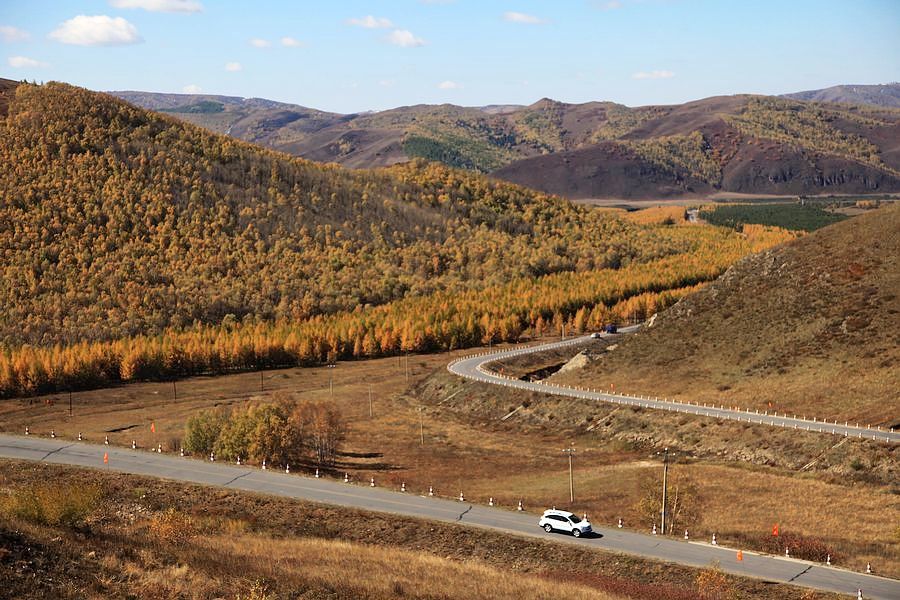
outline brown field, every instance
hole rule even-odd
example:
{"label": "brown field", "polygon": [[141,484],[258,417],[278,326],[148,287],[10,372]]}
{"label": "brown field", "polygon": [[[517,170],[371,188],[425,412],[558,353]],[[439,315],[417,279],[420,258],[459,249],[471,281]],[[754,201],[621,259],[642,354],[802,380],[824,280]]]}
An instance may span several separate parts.
{"label": "brown field", "polygon": [[[548,505],[568,505],[568,480],[562,448],[574,444],[578,451],[575,464],[576,512],[587,512],[598,525],[613,525],[620,516],[630,528],[650,529],[635,509],[641,479],[660,476],[661,468],[654,450],[664,444],[685,448],[671,474],[697,484],[704,506],[702,519],[690,525],[693,538],[702,539],[716,532],[721,541],[753,547],[774,522],[793,532],[826,540],[856,570],[871,562],[883,573],[900,574],[900,542],[893,531],[900,519],[900,502],[876,476],[880,469],[896,468],[893,450],[854,440],[833,451],[829,436],[776,431],[739,424],[720,424],[683,416],[601,406],[619,425],[587,432],[581,417],[587,413],[573,401],[536,396],[533,404],[504,422],[499,419],[522,401],[517,394],[459,380],[444,371],[449,355],[409,356],[409,381],[406,377],[406,358],[341,363],[335,368],[290,369],[263,373],[263,393],[258,372],[211,378],[195,378],[177,383],[178,401],[174,401],[173,383],[148,383],[73,394],[73,417],[68,417],[68,396],[10,401],[0,404],[0,430],[21,433],[27,424],[35,434],[55,433],[71,440],[80,430],[88,440],[101,441],[106,434],[114,444],[178,449],[187,417],[199,409],[265,399],[275,391],[292,393],[298,398],[334,401],[350,423],[346,450],[332,476],[349,470],[357,480],[375,477],[379,485],[425,491],[431,484],[438,495],[453,497],[461,491],[473,501],[486,503],[490,496],[502,506],[512,506],[522,498],[528,511],[537,512]],[[822,466],[860,462],[854,477],[845,479],[826,469],[797,474],[800,468],[780,461],[783,453],[802,463],[809,457],[824,456]],[[369,417],[368,393],[371,385],[373,417]],[[750,461],[772,466],[747,468]],[[579,416],[571,423],[566,416]]]}
{"label": "brown field", "polygon": [[[709,569],[701,570],[507,534],[229,490],[208,488],[143,477],[4,460],[0,462],[0,576],[6,593],[15,598],[108,598],[113,597],[266,599],[295,598],[397,598],[632,598],[638,600],[692,600],[714,590],[697,579],[715,574]],[[99,491],[99,500],[77,526],[40,525],[10,513],[7,501],[31,485],[52,481],[55,488],[72,491],[83,489],[88,478]],[[741,597],[796,600],[830,599],[838,596],[723,575],[719,592]],[[57,504],[68,492],[50,499]]]}

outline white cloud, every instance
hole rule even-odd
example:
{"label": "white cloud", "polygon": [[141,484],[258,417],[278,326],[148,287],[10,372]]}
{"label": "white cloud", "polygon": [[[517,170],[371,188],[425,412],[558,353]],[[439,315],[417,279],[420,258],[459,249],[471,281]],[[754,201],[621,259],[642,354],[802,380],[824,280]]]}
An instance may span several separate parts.
{"label": "white cloud", "polygon": [[40,68],[49,67],[48,63],[22,56],[13,56],[8,58],[8,64],[14,68]]}
{"label": "white cloud", "polygon": [[266,48],[271,46],[271,43],[267,40],[258,38],[254,38],[249,41],[251,45],[257,48]]}
{"label": "white cloud", "polygon": [[304,47],[308,44],[302,41],[292,37],[287,36],[280,39],[282,46],[289,47]]}
{"label": "white cloud", "polygon": [[89,16],[79,15],[64,22],[55,30],[49,34],[50,38],[65,44],[88,46],[108,46],[134,44],[143,41],[135,27],[122,17],[113,18],[105,15]]}
{"label": "white cloud", "polygon": [[396,81],[392,79],[383,79],[378,82],[378,86],[385,87],[392,87],[395,85]]}
{"label": "white cloud", "polygon": [[27,32],[12,26],[0,25],[0,38],[7,43],[13,43],[27,40],[31,37]]}
{"label": "white cloud", "polygon": [[523,24],[541,24],[545,22],[544,20],[536,16],[524,13],[511,11],[504,13],[503,17],[504,21]]}
{"label": "white cloud", "polygon": [[190,13],[199,12],[203,10],[202,4],[196,0],[109,0],[109,4],[115,8],[126,9],[141,9],[153,12],[173,12]]}
{"label": "white cloud", "polygon": [[623,7],[622,2],[618,0],[608,0],[610,1],[598,2],[596,6],[602,10],[615,10]]}
{"label": "white cloud", "polygon": [[231,72],[237,72],[242,70],[242,65],[238,62],[229,62],[225,64],[225,70]]}
{"label": "white cloud", "polygon": [[641,80],[654,79],[666,79],[674,77],[675,73],[671,71],[663,70],[654,70],[656,71],[642,72],[637,72],[632,75],[633,79]]}
{"label": "white cloud", "polygon": [[377,17],[370,15],[360,18],[352,18],[347,20],[347,24],[360,27],[372,29],[381,28],[388,28],[393,27],[393,23],[389,19],[381,17]]}
{"label": "white cloud", "polygon": [[197,94],[202,92],[202,88],[195,84],[190,84],[183,87],[182,91],[187,94]]}
{"label": "white cloud", "polygon": [[423,46],[426,42],[422,39],[417,37],[411,32],[407,30],[396,29],[389,34],[385,39],[391,44],[402,47],[414,47]]}
{"label": "white cloud", "polygon": [[453,81],[447,80],[438,84],[437,88],[444,90],[450,90],[461,89],[463,85]]}

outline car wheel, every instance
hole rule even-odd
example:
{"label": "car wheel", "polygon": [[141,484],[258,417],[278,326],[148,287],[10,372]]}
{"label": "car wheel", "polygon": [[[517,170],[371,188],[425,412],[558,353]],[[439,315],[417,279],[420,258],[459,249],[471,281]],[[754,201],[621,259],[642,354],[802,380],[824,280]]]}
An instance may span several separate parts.
{"label": "car wheel", "polygon": [[548,533],[551,533],[553,529],[551,525],[548,523],[543,526],[544,530]]}
{"label": "car wheel", "polygon": [[575,538],[580,537],[581,533],[581,531],[580,530],[576,528],[577,529],[573,529],[572,534]]}

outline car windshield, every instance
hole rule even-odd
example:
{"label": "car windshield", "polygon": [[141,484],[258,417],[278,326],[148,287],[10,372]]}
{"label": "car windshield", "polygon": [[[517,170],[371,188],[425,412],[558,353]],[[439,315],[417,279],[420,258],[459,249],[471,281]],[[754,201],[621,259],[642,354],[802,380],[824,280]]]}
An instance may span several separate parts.
{"label": "car windshield", "polygon": [[574,515],[571,515],[569,518],[571,522],[575,523],[579,523],[581,520],[580,518]]}

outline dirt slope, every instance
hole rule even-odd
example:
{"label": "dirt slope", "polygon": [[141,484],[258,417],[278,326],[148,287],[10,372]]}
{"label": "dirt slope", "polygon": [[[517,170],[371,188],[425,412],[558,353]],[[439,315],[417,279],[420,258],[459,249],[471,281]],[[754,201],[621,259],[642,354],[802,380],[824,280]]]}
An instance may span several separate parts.
{"label": "dirt slope", "polygon": [[581,371],[559,376],[561,380],[599,387],[614,384],[616,389],[779,411],[900,427],[900,337],[897,326],[900,316],[900,204],[829,226],[799,240],[744,259],[711,285],[660,314],[653,327],[629,339]]}

